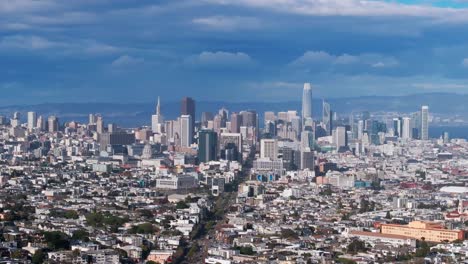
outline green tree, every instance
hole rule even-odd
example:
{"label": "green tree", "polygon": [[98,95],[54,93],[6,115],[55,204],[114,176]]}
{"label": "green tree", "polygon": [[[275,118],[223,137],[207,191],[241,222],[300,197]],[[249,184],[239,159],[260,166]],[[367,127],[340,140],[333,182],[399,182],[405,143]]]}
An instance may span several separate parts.
{"label": "green tree", "polygon": [[66,250],[70,249],[70,244],[69,237],[64,233],[57,231],[53,231],[51,232],[46,232],[44,233],[44,237],[48,245],[48,247],[54,250]]}
{"label": "green tree", "polygon": [[32,257],[32,263],[35,264],[39,264],[43,263],[46,257],[46,255],[42,249],[40,249],[36,251]]}
{"label": "green tree", "polygon": [[89,241],[89,234],[86,230],[82,229],[81,229],[74,232],[72,238],[74,240],[79,240],[87,242]]}
{"label": "green tree", "polygon": [[185,209],[189,208],[189,205],[184,201],[179,201],[176,205],[176,209]]}
{"label": "green tree", "polygon": [[354,240],[349,244],[347,248],[347,252],[350,254],[356,254],[360,252],[367,252],[367,249],[365,245],[365,242],[355,239],[357,240]]}

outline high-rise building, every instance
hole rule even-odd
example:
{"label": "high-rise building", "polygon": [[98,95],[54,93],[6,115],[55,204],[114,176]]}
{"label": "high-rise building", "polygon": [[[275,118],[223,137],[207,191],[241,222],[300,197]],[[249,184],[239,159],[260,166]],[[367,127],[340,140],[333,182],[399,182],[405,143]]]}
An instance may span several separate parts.
{"label": "high-rise building", "polygon": [[106,132],[100,135],[100,149],[105,151],[108,146],[125,145],[130,145],[135,143],[135,134],[133,133],[119,132]]}
{"label": "high-rise building", "polygon": [[450,143],[450,139],[449,132],[444,132],[443,137],[443,141],[445,144]]}
{"label": "high-rise building", "polygon": [[104,133],[104,126],[103,117],[100,115],[99,114],[96,118],[96,131],[99,135],[100,134]]}
{"label": "high-rise building", "polygon": [[312,131],[302,131],[301,134],[301,150],[312,149],[313,149],[314,145],[314,135]]}
{"label": "high-rise building", "polygon": [[314,170],[314,153],[311,149],[307,149],[302,151],[301,152],[301,169],[303,170],[307,169],[312,170]]}
{"label": "high-rise building", "polygon": [[163,132],[164,119],[161,113],[161,111],[160,98],[158,97],[156,109],[156,113],[153,115],[152,116],[152,129],[153,133],[163,133],[164,131]]}
{"label": "high-rise building", "polygon": [[256,111],[252,110],[248,110],[246,111],[242,111],[239,113],[242,117],[242,125],[240,126],[251,127],[257,127],[257,115]]}
{"label": "high-rise building", "polygon": [[89,113],[89,119],[88,124],[91,125],[96,124],[97,118],[96,120],[96,115],[91,113],[90,115]]}
{"label": "high-rise building", "polygon": [[262,139],[261,142],[260,158],[269,158],[272,160],[276,160],[278,156],[278,147],[277,140],[273,139]]}
{"label": "high-rise building", "polygon": [[213,114],[214,113],[208,112],[202,112],[201,118],[201,122],[202,126],[206,127],[208,123],[208,121],[212,121],[214,117]]}
{"label": "high-rise building", "polygon": [[394,118],[393,121],[393,125],[394,135],[398,137],[402,137],[402,124],[403,126],[401,118]]}
{"label": "high-rise building", "polygon": [[216,133],[220,133],[222,126],[223,128],[222,122],[223,124],[223,119],[221,115],[217,114],[217,116],[216,114],[213,120],[213,129]]}
{"label": "high-rise building", "polygon": [[198,134],[198,156],[199,162],[205,162],[217,160],[217,147],[218,143],[217,140],[218,134],[215,132],[211,130],[201,130]]}
{"label": "high-rise building", "polygon": [[193,128],[194,128],[192,124],[192,116],[190,115],[182,115],[180,118],[180,145],[183,147],[189,147],[192,145],[193,141],[193,132],[194,134]]}
{"label": "high-rise building", "polygon": [[264,113],[264,118],[265,122],[270,121],[276,121],[276,117],[274,112],[270,111],[268,111]]}
{"label": "high-rise building", "polygon": [[47,129],[46,122],[45,118],[41,115],[42,116],[39,116],[37,120],[37,124],[36,127],[41,131],[45,131]]}
{"label": "high-rise building", "polygon": [[28,112],[27,115],[28,119],[27,122],[28,126],[28,130],[31,131],[35,128],[36,128],[37,124],[37,117],[36,112]]}
{"label": "high-rise building", "polygon": [[312,119],[312,88],[310,83],[304,83],[303,93],[302,102],[302,115],[303,123],[305,123],[305,120],[309,118]]}
{"label": "high-rise building", "polygon": [[240,128],[242,123],[242,116],[240,114],[236,113],[232,113],[231,116],[231,125],[230,132],[233,133],[238,133],[240,132]]}
{"label": "high-rise building", "polygon": [[333,117],[331,109],[330,104],[324,101],[323,102],[323,112],[322,121],[324,125],[325,130],[327,131],[328,135],[331,135],[333,129],[332,125],[333,121],[332,119]]}
{"label": "high-rise building", "polygon": [[422,106],[421,111],[421,140],[429,140],[429,107],[427,106]]}
{"label": "high-rise building", "polygon": [[403,119],[402,134],[402,138],[404,139],[408,139],[412,138],[412,131],[411,122],[411,118],[407,117],[404,117]]}
{"label": "high-rise building", "polygon": [[195,121],[196,115],[195,117],[196,111],[196,105],[194,99],[193,99],[189,97],[185,97],[182,99],[181,106],[181,115],[190,115],[191,117],[191,127],[192,135],[191,133],[192,139],[194,136],[193,134],[195,130]]}
{"label": "high-rise building", "polygon": [[357,131],[358,129],[357,135],[359,140],[361,140],[364,132],[364,120],[359,120],[358,122]]}
{"label": "high-rise building", "polygon": [[48,121],[48,131],[52,133],[55,132],[57,132],[59,128],[59,124],[58,119],[56,116],[49,116]]}
{"label": "high-rise building", "polygon": [[343,147],[346,147],[347,145],[347,139],[346,128],[342,126],[338,126],[334,131],[335,131],[335,135],[333,136],[333,140],[337,149],[338,150]]}

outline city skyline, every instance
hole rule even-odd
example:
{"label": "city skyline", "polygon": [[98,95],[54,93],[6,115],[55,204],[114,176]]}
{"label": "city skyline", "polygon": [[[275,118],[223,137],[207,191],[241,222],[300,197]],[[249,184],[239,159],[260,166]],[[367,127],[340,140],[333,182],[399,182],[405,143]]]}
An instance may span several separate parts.
{"label": "city skyline", "polygon": [[183,96],[196,96],[201,100],[229,98],[234,101],[247,101],[253,93],[269,101],[290,100],[299,96],[302,92],[297,87],[307,80],[313,83],[318,97],[347,97],[367,95],[399,95],[426,92],[450,92],[467,93],[468,37],[465,30],[468,14],[467,4],[460,1],[370,1],[365,5],[356,0],[334,1],[302,1],[296,0],[278,1],[196,1],[190,0],[174,1],[81,1],[67,4],[54,0],[41,1],[19,0],[0,7],[0,53],[4,59],[0,64],[4,73],[0,78],[0,90],[10,92],[0,99],[0,103],[21,104],[52,102],[96,102],[103,98],[111,102],[140,102],[147,99],[144,95],[157,93],[168,101],[173,101]]}

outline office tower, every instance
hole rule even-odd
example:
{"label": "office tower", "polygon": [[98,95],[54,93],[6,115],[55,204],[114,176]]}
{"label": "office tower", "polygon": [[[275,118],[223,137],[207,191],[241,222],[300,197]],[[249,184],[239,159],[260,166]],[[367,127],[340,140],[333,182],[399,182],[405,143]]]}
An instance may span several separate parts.
{"label": "office tower", "polygon": [[89,118],[88,123],[89,125],[96,124],[96,115],[91,113],[88,118]]}
{"label": "office tower", "polygon": [[331,109],[330,104],[324,101],[323,102],[323,112],[322,121],[324,125],[325,130],[327,131],[328,135],[331,135],[333,129],[332,124],[332,113]]}
{"label": "office tower", "polygon": [[226,108],[222,107],[218,112],[218,113],[222,118],[224,121],[225,122],[227,121],[229,116],[229,112]]}
{"label": "office tower", "polygon": [[110,123],[106,126],[108,127],[107,131],[111,133],[113,132],[117,132],[117,125],[113,123]]}
{"label": "office tower", "polygon": [[421,140],[429,140],[429,107],[427,106],[422,106],[421,111]]}
{"label": "office tower", "polygon": [[130,145],[135,143],[135,134],[133,133],[119,132],[106,132],[100,135],[100,150],[106,150],[108,145],[109,146],[126,145]]}
{"label": "office tower", "polygon": [[398,137],[402,137],[402,125],[401,118],[394,118],[393,121],[393,127],[394,135]]}
{"label": "office tower", "polygon": [[288,113],[286,112],[278,112],[278,118],[277,118],[279,121],[288,122]]}
{"label": "office tower", "polygon": [[194,133],[192,124],[192,116],[190,115],[182,115],[180,118],[180,145],[183,147],[189,147],[192,145],[193,139],[193,133]]}
{"label": "office tower", "polygon": [[358,123],[357,127],[358,133],[358,138],[359,140],[363,138],[362,137],[364,132],[364,122],[363,120],[359,120]]}
{"label": "office tower", "polygon": [[96,118],[96,131],[99,135],[100,134],[104,133],[104,126],[103,117],[100,115],[99,114]]}
{"label": "office tower", "polygon": [[212,121],[214,117],[213,114],[214,113],[208,112],[202,112],[201,118],[201,122],[202,126],[206,127],[208,123],[208,121]]}
{"label": "office tower", "polygon": [[218,113],[217,116],[216,114],[213,120],[213,129],[216,133],[220,133],[222,126],[223,128],[222,123],[222,115],[221,117]]}
{"label": "office tower", "polygon": [[218,134],[215,132],[211,130],[201,130],[198,134],[198,156],[199,162],[205,162],[217,160],[217,149],[218,141],[217,143]]}
{"label": "office tower", "polygon": [[45,131],[47,128],[46,122],[45,118],[42,115],[37,118],[37,122],[36,126],[39,130],[40,131]]}
{"label": "office tower", "polygon": [[449,132],[444,132],[443,138],[443,142],[446,144],[451,142],[450,141]]}
{"label": "office tower", "polygon": [[152,129],[153,133],[158,133],[160,134],[164,132],[163,129],[164,119],[161,113],[161,111],[160,98],[158,97],[156,109],[156,113],[153,115],[152,116]]}
{"label": "office tower", "polygon": [[242,123],[242,116],[239,114],[234,112],[234,113],[231,114],[231,125],[230,132],[233,133],[238,133],[240,132],[240,128]]}
{"label": "office tower", "polygon": [[49,116],[48,121],[48,131],[52,133],[55,132],[57,132],[59,128],[58,118],[55,116]]}
{"label": "office tower", "polygon": [[13,119],[20,120],[21,119],[21,115],[20,112],[14,112],[13,115]]}
{"label": "office tower", "polygon": [[343,147],[346,147],[347,145],[346,132],[346,128],[342,126],[338,126],[334,131],[335,133],[333,139],[334,142],[337,150],[338,150]]}
{"label": "office tower", "polygon": [[252,110],[248,110],[246,111],[241,111],[240,114],[242,117],[242,125],[240,126],[251,127],[257,127],[257,115],[256,111]]}
{"label": "office tower", "polygon": [[407,117],[404,117],[403,119],[402,136],[403,139],[409,139],[413,136],[412,135],[411,118]]}
{"label": "office tower", "polygon": [[220,136],[219,141],[219,145],[221,150],[226,148],[229,144],[234,144],[237,149],[241,154],[242,150],[242,143],[243,145],[242,135],[239,133],[222,133]]}
{"label": "office tower", "polygon": [[303,151],[302,150],[300,154],[301,156],[301,169],[303,170],[307,169],[313,171],[314,169],[314,153],[311,149],[307,149]]}
{"label": "office tower", "polygon": [[191,135],[192,139],[194,137],[195,125],[195,121],[196,107],[195,102],[192,98],[188,97],[184,97],[182,100],[181,105],[181,116],[186,115],[190,115],[191,119],[191,129],[192,133]]}
{"label": "office tower", "polygon": [[312,91],[311,84],[309,83],[304,83],[303,93],[302,102],[302,115],[303,123],[305,123],[305,120],[308,118],[312,118]]}
{"label": "office tower", "polygon": [[277,141],[274,139],[262,139],[261,142],[261,146],[260,157],[263,158],[269,158],[272,160],[276,160],[278,156],[278,152]]}
{"label": "office tower", "polygon": [[313,149],[314,147],[314,135],[312,131],[302,131],[301,134],[301,151],[308,149]]}
{"label": "office tower", "polygon": [[27,121],[28,126],[28,130],[31,131],[35,128],[36,128],[37,124],[37,116],[35,112],[28,112],[27,115],[28,120]]}
{"label": "office tower", "polygon": [[265,133],[266,133],[272,136],[276,136],[277,135],[276,126],[276,125],[275,121],[266,121],[265,126]]}
{"label": "office tower", "polygon": [[268,111],[264,113],[264,119],[265,123],[268,121],[275,121],[276,119],[275,113],[271,111]]}
{"label": "office tower", "polygon": [[412,129],[412,138],[414,139],[418,139],[420,138],[421,124],[421,112],[419,111],[414,113],[413,113],[411,117]]}

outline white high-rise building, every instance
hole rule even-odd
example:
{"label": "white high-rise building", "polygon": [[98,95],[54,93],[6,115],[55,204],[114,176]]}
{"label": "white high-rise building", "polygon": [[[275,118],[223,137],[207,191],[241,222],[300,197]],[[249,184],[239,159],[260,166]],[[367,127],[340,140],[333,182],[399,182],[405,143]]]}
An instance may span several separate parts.
{"label": "white high-rise building", "polygon": [[341,148],[341,147],[345,147],[347,146],[346,137],[346,128],[342,126],[336,127],[336,130],[333,131],[335,132],[333,138],[337,150]]}
{"label": "white high-rise building", "polygon": [[274,139],[262,139],[261,142],[260,158],[269,158],[272,160],[276,160],[278,156],[278,152],[277,141]]}
{"label": "white high-rise building", "polygon": [[332,116],[330,104],[324,101],[323,102],[323,111],[322,121],[324,128],[327,132],[328,135],[330,135],[332,130]]}
{"label": "white high-rise building", "polygon": [[421,140],[429,140],[429,107],[427,106],[422,106],[421,111]]}
{"label": "white high-rise building", "polygon": [[364,132],[364,122],[363,120],[359,120],[358,123],[358,139],[361,140]]}
{"label": "white high-rise building", "polygon": [[47,128],[46,120],[43,116],[39,116],[37,120],[37,124],[36,126],[40,131],[44,131],[48,129]]}
{"label": "white high-rise building", "polygon": [[36,128],[37,124],[37,117],[36,112],[28,112],[27,114],[27,118],[28,130],[31,131],[35,128]]}
{"label": "white high-rise building", "polygon": [[193,132],[192,119],[191,115],[182,115],[180,118],[180,145],[183,147],[189,147],[192,145],[193,141]]}
{"label": "white high-rise building", "polygon": [[310,83],[304,83],[303,93],[302,104],[302,115],[303,123],[305,123],[305,120],[310,119],[312,119],[312,88]]}
{"label": "white high-rise building", "polygon": [[403,117],[403,121],[402,136],[403,139],[408,139],[412,138],[412,133],[411,118],[407,117]]}
{"label": "white high-rise building", "polygon": [[314,133],[311,131],[302,131],[301,134],[301,151],[303,151],[307,149],[313,149],[314,141]]}
{"label": "white high-rise building", "polygon": [[152,115],[152,129],[153,133],[163,133],[163,129],[164,119],[162,115],[161,116],[160,99],[158,96],[158,98],[156,110],[156,114]]}
{"label": "white high-rise building", "polygon": [[54,133],[52,132],[57,132],[59,128],[59,122],[57,117],[55,116],[49,116],[48,121],[48,132]]}

